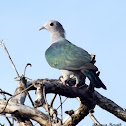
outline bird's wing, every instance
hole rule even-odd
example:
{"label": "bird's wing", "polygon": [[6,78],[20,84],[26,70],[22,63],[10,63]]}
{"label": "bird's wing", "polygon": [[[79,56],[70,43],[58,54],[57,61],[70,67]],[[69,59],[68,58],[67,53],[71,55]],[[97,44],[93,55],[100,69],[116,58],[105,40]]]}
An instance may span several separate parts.
{"label": "bird's wing", "polygon": [[79,47],[78,47],[75,45],[64,39],[64,40],[57,42],[53,44],[46,50],[45,55],[46,59],[50,66],[51,66],[58,69],[74,70],[78,70],[86,64],[88,66],[87,64],[91,62],[91,55],[86,51]]}

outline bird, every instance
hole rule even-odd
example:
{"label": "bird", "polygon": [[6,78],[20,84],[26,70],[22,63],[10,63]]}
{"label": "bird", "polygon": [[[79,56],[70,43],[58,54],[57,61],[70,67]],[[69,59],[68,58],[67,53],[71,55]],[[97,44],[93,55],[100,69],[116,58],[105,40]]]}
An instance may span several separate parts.
{"label": "bird", "polygon": [[70,77],[70,75],[75,75],[76,79],[76,85],[82,80],[80,79],[87,77],[90,81],[93,87],[107,89],[97,74],[98,69],[92,62],[92,55],[90,54],[85,50],[80,47],[77,46],[66,39],[65,35],[65,31],[61,23],[55,20],[50,20],[46,22],[39,30],[45,29],[46,30],[49,32],[51,37],[49,46],[45,52],[45,57],[49,65],[52,67],[60,70],[62,74],[61,81],[62,81],[64,85],[66,82]]}

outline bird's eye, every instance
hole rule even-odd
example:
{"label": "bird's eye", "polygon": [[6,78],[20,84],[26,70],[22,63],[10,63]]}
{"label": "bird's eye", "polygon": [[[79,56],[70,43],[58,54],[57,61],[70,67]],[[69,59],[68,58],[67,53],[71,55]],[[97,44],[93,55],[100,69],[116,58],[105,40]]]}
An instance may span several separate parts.
{"label": "bird's eye", "polygon": [[50,26],[53,26],[55,24],[51,23],[50,22]]}

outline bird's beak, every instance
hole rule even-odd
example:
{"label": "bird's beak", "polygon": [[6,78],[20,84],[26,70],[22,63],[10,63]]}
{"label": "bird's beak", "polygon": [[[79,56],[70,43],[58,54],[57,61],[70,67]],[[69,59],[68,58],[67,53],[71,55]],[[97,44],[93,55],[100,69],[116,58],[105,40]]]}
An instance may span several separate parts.
{"label": "bird's beak", "polygon": [[45,27],[43,25],[39,30],[39,31],[45,29]]}

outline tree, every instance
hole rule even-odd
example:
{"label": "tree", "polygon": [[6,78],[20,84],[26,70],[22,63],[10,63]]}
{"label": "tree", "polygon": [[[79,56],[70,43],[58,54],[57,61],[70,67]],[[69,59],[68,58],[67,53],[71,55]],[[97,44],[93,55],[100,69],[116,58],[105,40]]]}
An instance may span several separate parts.
{"label": "tree", "polygon": [[[124,121],[126,121],[126,111],[114,102],[111,100],[105,97],[96,91],[95,91],[93,87],[89,84],[89,86],[85,84],[79,87],[73,87],[74,84],[75,86],[75,79],[71,78],[68,83],[69,83],[69,86],[64,86],[61,82],[60,80],[52,79],[39,79],[32,81],[27,81],[27,78],[25,77],[25,73],[27,66],[32,64],[27,64],[25,68],[24,74],[20,77],[13,62],[5,46],[1,41],[0,43],[4,48],[7,53],[10,60],[17,74],[17,78],[15,79],[20,82],[19,83],[15,91],[14,95],[12,95],[6,91],[4,91],[1,89],[0,93],[4,96],[3,99],[0,99],[0,113],[3,117],[4,115],[8,121],[10,125],[13,125],[6,115],[6,114],[10,114],[11,116],[10,117],[14,119],[17,123],[20,126],[25,126],[27,125],[32,126],[33,124],[31,120],[35,121],[41,125],[46,126],[52,125],[53,126],[62,126],[60,125],[67,126],[73,126],[77,124],[89,114],[94,123],[98,125],[101,125],[93,115],[93,111],[94,111],[96,105],[97,105],[103,109],[111,113],[117,117]],[[76,98],[80,103],[80,105],[77,110],[69,110],[64,113],[67,113],[68,115],[69,116],[64,119],[62,117],[63,112],[61,113],[61,117],[59,119],[57,111],[53,106],[53,102],[58,94],[60,99],[61,104],[60,105],[62,111],[63,104],[64,101],[61,100],[61,96],[64,96],[68,98]],[[36,92],[36,101],[35,99],[34,103],[29,93],[30,90],[35,90]],[[45,96],[49,93],[53,93],[54,95],[50,104],[48,102]],[[33,106],[34,107],[30,107],[24,104],[26,99],[27,94],[29,98]],[[46,114],[36,108],[39,107],[41,106],[49,113],[47,114]],[[8,95],[11,97],[8,99],[6,99],[6,95]]]}

